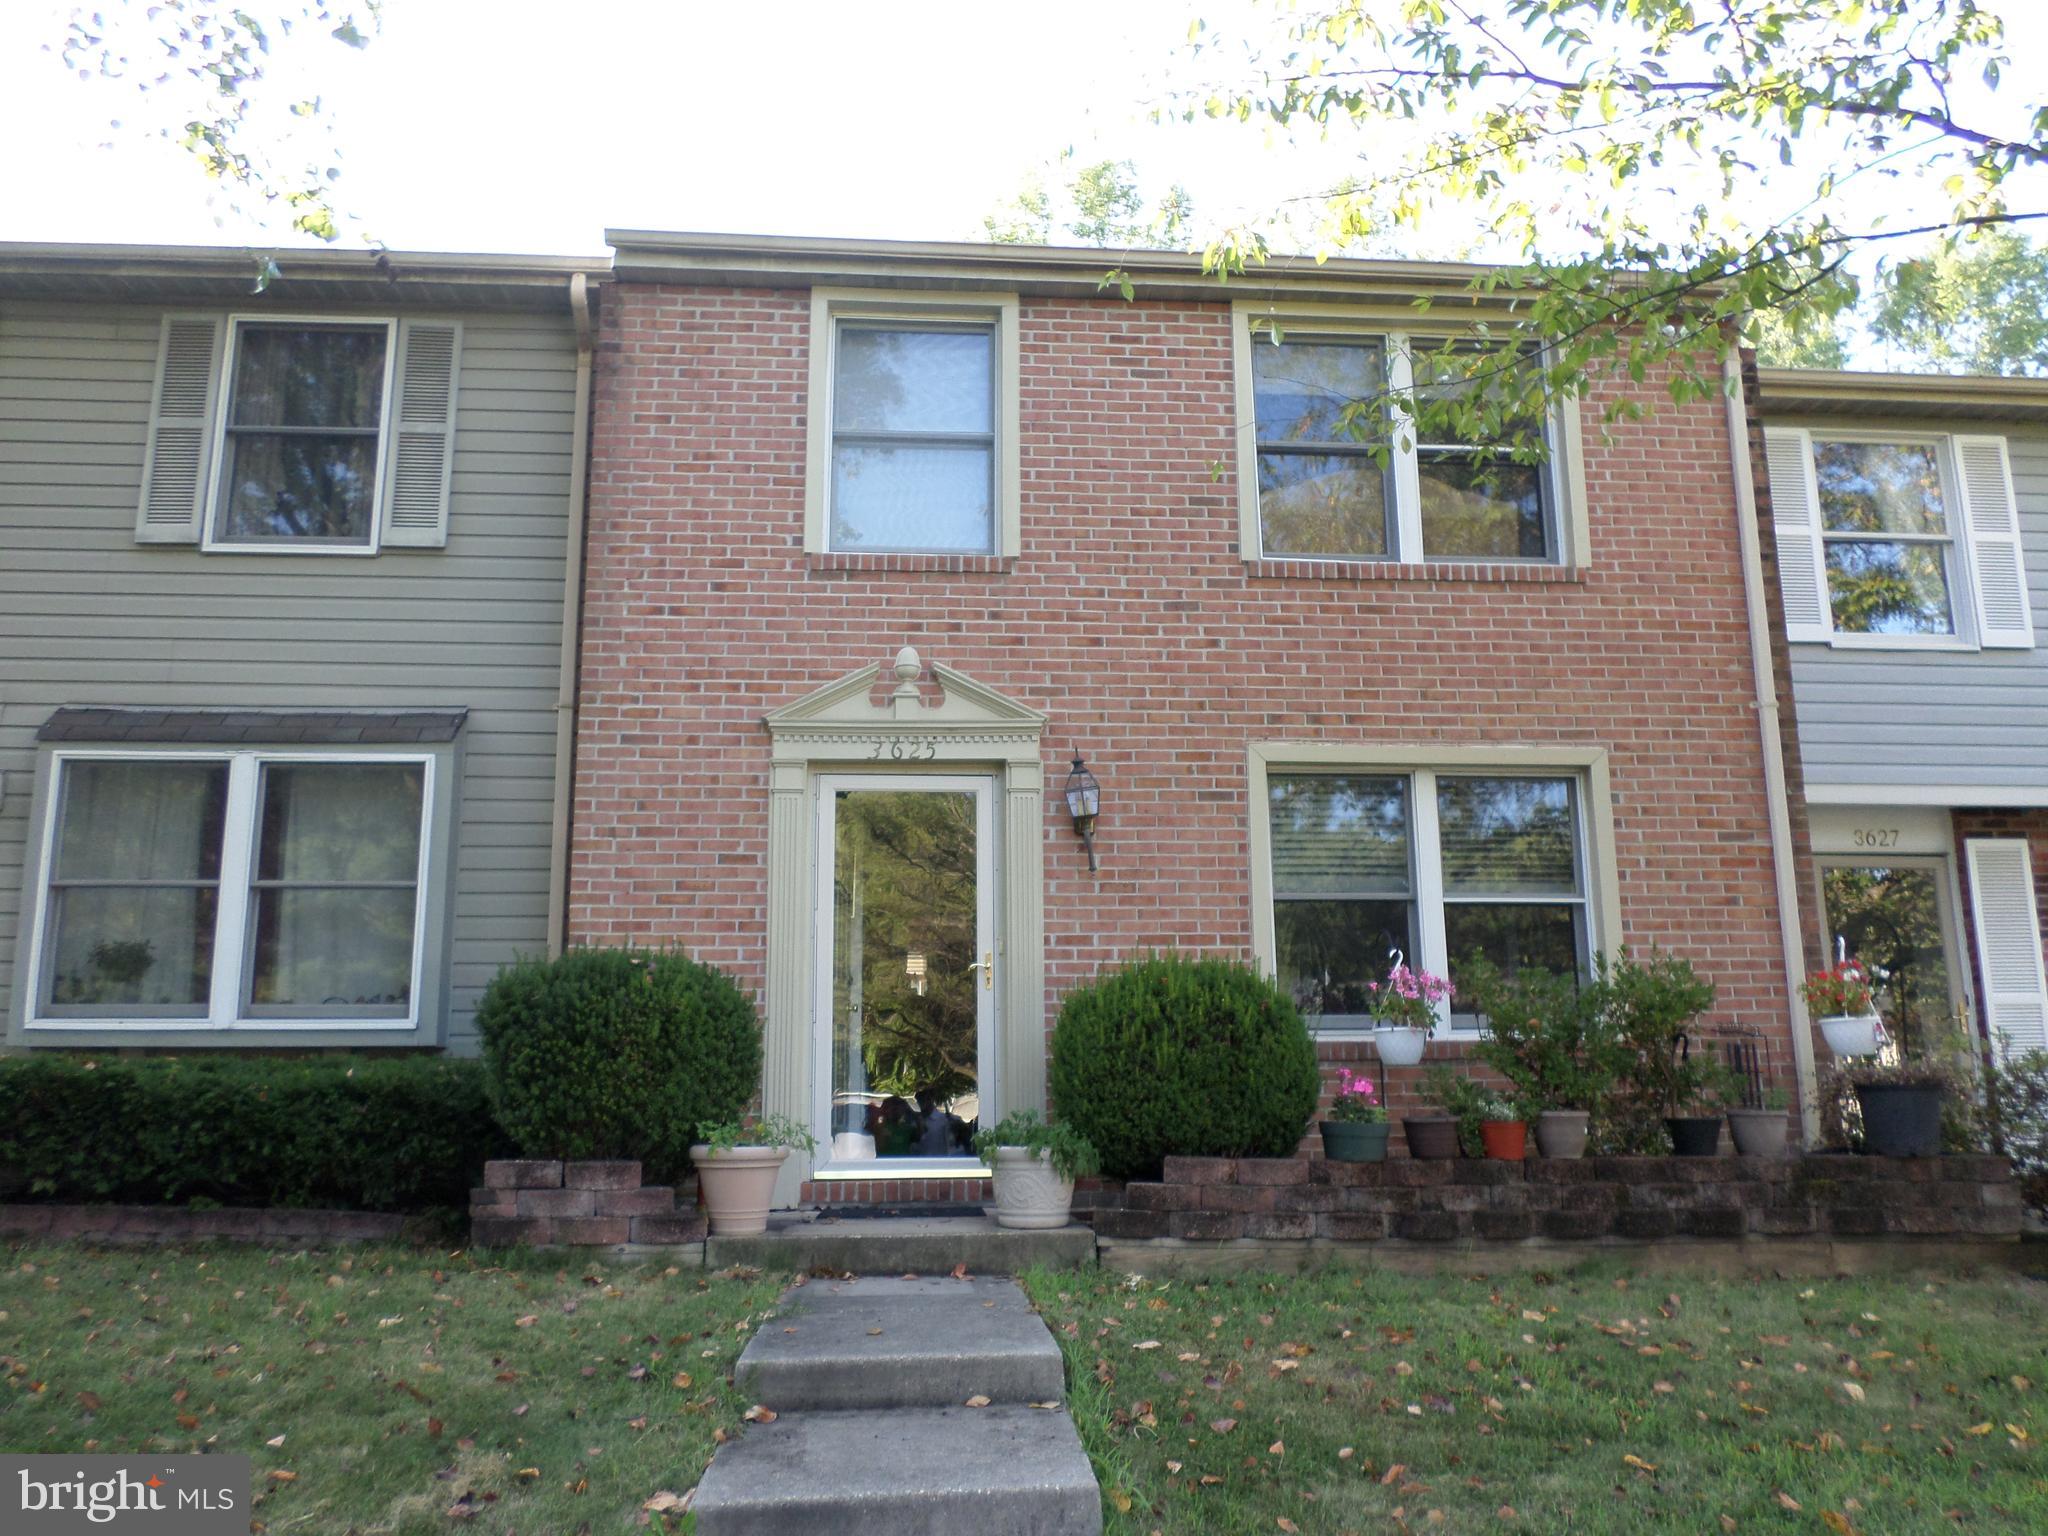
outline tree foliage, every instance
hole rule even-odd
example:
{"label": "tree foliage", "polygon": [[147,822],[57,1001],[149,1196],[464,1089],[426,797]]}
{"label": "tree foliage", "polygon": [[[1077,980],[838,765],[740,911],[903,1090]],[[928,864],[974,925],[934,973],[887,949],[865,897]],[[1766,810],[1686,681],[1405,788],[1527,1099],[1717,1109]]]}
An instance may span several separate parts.
{"label": "tree foliage", "polygon": [[1898,264],[1880,295],[1869,320],[1872,335],[1920,364],[1943,371],[2039,375],[2048,373],[2048,254],[2011,228],[1990,228],[1973,240],[1942,243],[1925,257]]}
{"label": "tree foliage", "polygon": [[[366,47],[379,22],[382,0],[278,0],[268,5],[219,4],[209,0],[108,0],[103,6],[74,9],[59,51],[64,65],[81,77],[128,83],[144,100],[139,122],[115,128],[176,143],[188,150],[208,178],[228,189],[238,211],[256,212],[242,200],[287,214],[291,230],[332,241],[340,234],[333,189],[340,176],[340,152],[324,132],[309,145],[287,131],[293,125],[324,124],[322,97],[298,93],[281,100],[273,72],[279,49],[296,35],[353,51]],[[294,151],[303,163],[288,163]]]}
{"label": "tree foliage", "polygon": [[987,214],[983,221],[986,238],[995,243],[1026,244],[1075,243],[1104,248],[1176,248],[1189,237],[1193,215],[1193,202],[1186,189],[1176,183],[1154,199],[1141,189],[1135,164],[1127,159],[1078,163],[1069,150],[1047,166],[1027,173],[1017,191]]}
{"label": "tree foliage", "polygon": [[[1363,174],[1326,204],[1338,235],[1390,216],[1397,227],[1420,232],[1460,208],[1520,261],[1476,281],[1475,291],[1506,303],[1517,325],[1546,342],[1542,365],[1489,370],[1484,388],[1417,404],[1423,430],[1480,442],[1553,390],[1583,390],[1593,379],[1660,380],[1675,399],[1696,399],[1721,389],[1720,359],[1730,336],[1757,314],[1832,315],[1852,296],[1843,279],[1853,255],[1903,237],[1953,239],[2043,212],[2013,205],[2014,174],[2048,164],[2048,109],[1997,96],[2006,63],[2001,22],[1969,0],[1506,0],[1483,12],[1462,0],[1324,0],[1293,14],[1278,45],[1251,44],[1245,63],[1183,103],[1185,113],[1302,126],[1359,140]],[[1210,261],[1227,275],[1258,265],[1267,252],[1260,230],[1239,229],[1210,247]],[[1940,189],[1938,215],[1917,223],[1883,220],[1905,178]],[[1956,109],[1952,85],[1980,80],[1997,108]],[[1220,62],[1226,42],[1198,23],[1196,53]]]}

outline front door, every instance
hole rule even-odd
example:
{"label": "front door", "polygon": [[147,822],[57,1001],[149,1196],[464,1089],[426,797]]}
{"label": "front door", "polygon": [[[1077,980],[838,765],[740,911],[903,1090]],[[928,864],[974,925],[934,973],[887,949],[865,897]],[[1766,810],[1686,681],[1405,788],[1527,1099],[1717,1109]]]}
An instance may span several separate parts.
{"label": "front door", "polygon": [[976,1169],[971,1139],[995,1098],[996,951],[992,901],[992,778],[979,776],[831,775],[820,777],[813,1131],[819,1141],[819,1176],[946,1176]]}

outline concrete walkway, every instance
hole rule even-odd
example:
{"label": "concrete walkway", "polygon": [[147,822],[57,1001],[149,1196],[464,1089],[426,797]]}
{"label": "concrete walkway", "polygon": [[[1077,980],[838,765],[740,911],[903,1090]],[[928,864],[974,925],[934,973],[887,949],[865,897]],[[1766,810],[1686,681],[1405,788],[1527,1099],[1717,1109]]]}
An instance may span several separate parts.
{"label": "concrete walkway", "polygon": [[1065,1405],[1060,1348],[1015,1282],[1006,1278],[870,1278],[812,1281],[786,1292],[780,1314],[757,1332],[739,1360],[735,1381],[748,1396],[777,1415],[720,1448],[692,1500],[700,1536],[777,1536],[781,1533],[871,1530],[901,1536],[1100,1536],[1100,1492]]}

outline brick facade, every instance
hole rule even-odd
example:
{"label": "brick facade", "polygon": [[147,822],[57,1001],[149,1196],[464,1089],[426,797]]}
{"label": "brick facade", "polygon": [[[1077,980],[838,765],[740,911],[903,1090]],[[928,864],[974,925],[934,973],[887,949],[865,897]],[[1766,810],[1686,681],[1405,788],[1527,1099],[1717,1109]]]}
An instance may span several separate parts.
{"label": "brick facade", "polygon": [[[1721,989],[1714,1022],[1761,1029],[1773,1078],[1791,1086],[1783,973],[1724,406],[1717,400],[1675,407],[1653,381],[1641,391],[1650,417],[1601,432],[1604,389],[1583,408],[1591,557],[1575,571],[1424,565],[1370,571],[1239,559],[1229,304],[1027,296],[1022,303],[1022,548],[999,559],[806,555],[803,546],[809,293],[621,280],[603,305],[593,447],[569,913],[571,942],[678,943],[761,995],[765,970],[768,711],[905,644],[1047,714],[1046,775],[1056,790],[1070,749],[1085,751],[1104,788],[1095,877],[1054,793],[1047,796],[1044,830],[1047,1005],[1115,959],[1149,945],[1245,953],[1251,934],[1246,748],[1250,740],[1601,745],[1610,753],[1623,931],[1603,941],[1666,946],[1691,958]],[[1407,1072],[1393,1108],[1413,1107]]]}

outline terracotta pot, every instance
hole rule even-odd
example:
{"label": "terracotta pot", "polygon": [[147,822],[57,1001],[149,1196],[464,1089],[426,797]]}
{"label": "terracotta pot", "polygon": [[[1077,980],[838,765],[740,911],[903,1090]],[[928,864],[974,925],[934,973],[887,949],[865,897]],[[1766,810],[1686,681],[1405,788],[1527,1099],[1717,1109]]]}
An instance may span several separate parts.
{"label": "terracotta pot", "polygon": [[1718,1155],[1722,1116],[1667,1116],[1665,1123],[1672,1139],[1674,1155],[1685,1157],[1713,1157]]}
{"label": "terracotta pot", "polygon": [[1494,1160],[1517,1161],[1524,1160],[1526,1154],[1527,1124],[1521,1121],[1489,1121],[1481,1122],[1480,1131],[1485,1158]]}
{"label": "terracotta pot", "polygon": [[1000,1227],[1031,1230],[1058,1228],[1068,1225],[1074,1185],[1073,1179],[1061,1177],[1052,1166],[1050,1151],[1033,1151],[1018,1147],[997,1147],[991,1170],[995,1197],[994,1218]]}
{"label": "terracotta pot", "polygon": [[1385,1121],[1373,1123],[1326,1121],[1319,1122],[1325,1159],[1334,1162],[1376,1162],[1385,1160],[1391,1126]]}
{"label": "terracotta pot", "polygon": [[1380,1061],[1388,1066],[1412,1066],[1421,1062],[1429,1035],[1425,1030],[1410,1026],[1385,1026],[1374,1029],[1371,1037]]}
{"label": "terracotta pot", "polygon": [[1745,1108],[1729,1110],[1727,1117],[1737,1153],[1747,1157],[1780,1157],[1786,1155],[1788,1139],[1787,1117],[1783,1111]]}
{"label": "terracotta pot", "polygon": [[1589,1123],[1589,1112],[1572,1110],[1546,1110],[1538,1114],[1535,1133],[1539,1154],[1546,1159],[1581,1159],[1585,1154]]}
{"label": "terracotta pot", "polygon": [[1944,1089],[1940,1084],[1887,1084],[1856,1084],[1855,1091],[1862,1114],[1864,1130],[1864,1150],[1871,1155],[1895,1157],[1935,1157],[1941,1154],[1941,1112]]}
{"label": "terracotta pot", "polygon": [[1450,1160],[1460,1156],[1456,1119],[1446,1117],[1410,1117],[1401,1122],[1411,1156],[1421,1160]]}
{"label": "terracotta pot", "polygon": [[1824,1016],[1819,1021],[1824,1038],[1836,1057],[1861,1057],[1875,1054],[1878,1048],[1881,1022],[1876,1014],[1853,1016]]}
{"label": "terracotta pot", "polygon": [[696,1167],[710,1231],[716,1234],[754,1235],[765,1231],[777,1176],[789,1153],[785,1147],[740,1146],[715,1152],[701,1143],[690,1150]]}

